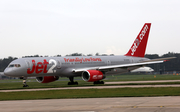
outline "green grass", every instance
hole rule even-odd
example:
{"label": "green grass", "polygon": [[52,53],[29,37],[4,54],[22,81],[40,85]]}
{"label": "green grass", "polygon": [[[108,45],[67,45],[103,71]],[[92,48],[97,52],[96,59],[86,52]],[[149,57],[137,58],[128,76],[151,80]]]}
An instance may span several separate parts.
{"label": "green grass", "polygon": [[[107,76],[107,80],[108,79],[107,81],[141,81],[154,80],[180,80],[180,75],[158,75],[160,74],[155,75],[151,75],[145,74],[146,75],[142,74],[136,74],[132,75],[124,74],[125,75],[121,75]],[[153,77],[156,76],[156,78]]]}
{"label": "green grass", "polygon": [[39,83],[34,80],[36,79],[31,79],[31,82],[27,82],[27,84],[30,86],[26,88],[21,87],[23,86],[22,82],[14,82],[0,83],[0,90],[4,90],[17,89],[28,89],[43,88],[51,88],[66,87],[71,87],[80,86],[84,86],[93,85],[92,81],[91,83],[86,82],[81,80],[82,81],[78,81],[79,85],[67,85],[68,81],[57,81],[49,83]]}
{"label": "green grass", "polygon": [[[125,88],[105,89],[87,89],[67,90],[56,90],[40,91],[36,91],[24,92],[26,91],[20,92],[0,92],[0,100],[22,100],[43,99],[50,99],[71,98],[91,98],[112,97],[135,97],[156,96],[179,96],[180,94],[180,88],[176,87],[166,87],[164,88]],[[14,89],[22,89],[43,88],[52,88],[65,87],[86,86],[97,86],[90,82],[86,82],[82,80],[79,80],[82,78],[75,78],[75,80],[78,80],[79,85],[74,85],[70,86],[66,84],[70,81],[66,79],[68,78],[60,78],[60,81],[57,81],[49,83],[44,84],[36,82],[36,80],[34,79],[28,79],[27,82],[28,80],[27,84],[31,87],[25,88],[22,87],[22,80],[17,79],[9,80],[0,80],[0,88],[1,90]],[[134,75],[121,75],[107,76],[107,79],[103,80],[106,82],[111,81],[138,81],[157,80],[180,80],[180,75],[156,75],[156,78],[154,78],[154,75],[143,75],[138,74]],[[164,82],[162,83],[142,83],[134,84],[136,83],[124,84],[117,84],[120,85],[144,85],[155,84],[153,85],[162,84],[180,84],[180,82]]]}
{"label": "green grass", "polygon": [[[0,80],[0,90],[17,89],[24,89],[41,88],[50,88],[67,87],[84,86],[94,86],[92,82],[86,82],[80,79],[82,78],[78,77],[74,79],[77,80],[78,80],[79,85],[72,85],[70,86],[66,84],[69,82],[68,78],[60,78],[60,80],[58,81],[53,82],[44,84],[45,83],[39,83],[34,79],[29,79],[28,78],[27,83],[29,86],[28,88],[23,88],[22,85],[22,80],[17,79],[5,80]],[[154,78],[154,75],[145,75],[136,74],[132,75],[121,75],[107,76],[107,78],[103,81],[107,82],[116,81],[139,81],[156,80],[180,80],[180,75],[156,75],[156,78]],[[140,85],[159,84],[180,84],[179,82],[172,82],[174,83],[169,82],[167,83],[149,83],[143,84],[145,83],[133,84],[134,83],[128,84],[118,84],[121,85]]]}
{"label": "green grass", "polygon": [[179,96],[180,94],[180,88],[174,87],[169,87],[165,88],[124,88],[106,89],[85,89],[79,90],[81,89],[71,90],[58,90],[40,91],[22,92],[8,92],[6,93],[0,92],[0,100],[25,100],[44,99],[52,99],[71,98],[94,98],[113,97],[139,97],[158,96]]}

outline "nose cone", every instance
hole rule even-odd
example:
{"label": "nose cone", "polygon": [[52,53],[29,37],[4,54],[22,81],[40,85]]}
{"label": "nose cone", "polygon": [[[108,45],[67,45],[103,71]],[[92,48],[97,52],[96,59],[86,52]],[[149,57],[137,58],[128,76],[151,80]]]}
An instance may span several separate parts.
{"label": "nose cone", "polygon": [[10,68],[6,68],[4,71],[4,75],[9,76],[13,76],[13,74],[14,74],[12,69]]}

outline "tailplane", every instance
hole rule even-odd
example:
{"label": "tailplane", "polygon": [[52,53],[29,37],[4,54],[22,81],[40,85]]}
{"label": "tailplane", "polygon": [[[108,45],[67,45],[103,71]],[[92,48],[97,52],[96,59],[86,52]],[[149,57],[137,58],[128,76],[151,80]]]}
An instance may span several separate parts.
{"label": "tailplane", "polygon": [[151,24],[152,23],[145,23],[143,27],[137,37],[129,50],[127,54],[125,54],[125,56],[129,56],[140,57],[144,57],[146,49],[146,47],[147,43],[150,30]]}

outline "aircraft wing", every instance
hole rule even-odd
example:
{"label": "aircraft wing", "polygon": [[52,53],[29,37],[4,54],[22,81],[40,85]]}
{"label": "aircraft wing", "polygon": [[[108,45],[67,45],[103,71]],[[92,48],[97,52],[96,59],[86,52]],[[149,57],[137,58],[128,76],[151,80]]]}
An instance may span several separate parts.
{"label": "aircraft wing", "polygon": [[126,68],[136,66],[141,66],[145,65],[158,63],[162,63],[170,59],[173,59],[177,57],[168,57],[166,58],[162,58],[154,59],[138,63],[125,64],[117,65],[102,66],[93,67],[89,67],[80,69],[73,69],[73,72],[82,72],[88,70],[105,70],[108,69],[106,70],[110,69],[121,68]]}
{"label": "aircraft wing", "polygon": [[93,67],[78,69],[74,69],[73,72],[82,72],[88,70],[102,70],[111,69],[120,68],[124,68],[136,66],[141,66],[149,64],[162,63],[165,61],[163,60],[159,61],[155,61],[147,62],[136,63],[126,64],[116,65],[102,66]]}
{"label": "aircraft wing", "polygon": [[168,61],[166,60],[177,58],[175,57],[169,57],[165,58],[161,58],[153,59],[146,61],[142,61],[144,62],[148,62],[159,61],[163,61],[161,60]]}

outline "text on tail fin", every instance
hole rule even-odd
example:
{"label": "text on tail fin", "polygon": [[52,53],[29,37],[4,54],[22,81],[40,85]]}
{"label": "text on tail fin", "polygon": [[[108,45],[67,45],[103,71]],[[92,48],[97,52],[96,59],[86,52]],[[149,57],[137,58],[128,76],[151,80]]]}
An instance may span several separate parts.
{"label": "text on tail fin", "polygon": [[135,40],[131,47],[126,55],[127,56],[142,57],[144,57],[147,43],[148,38],[150,29],[151,23],[145,23],[143,27]]}

